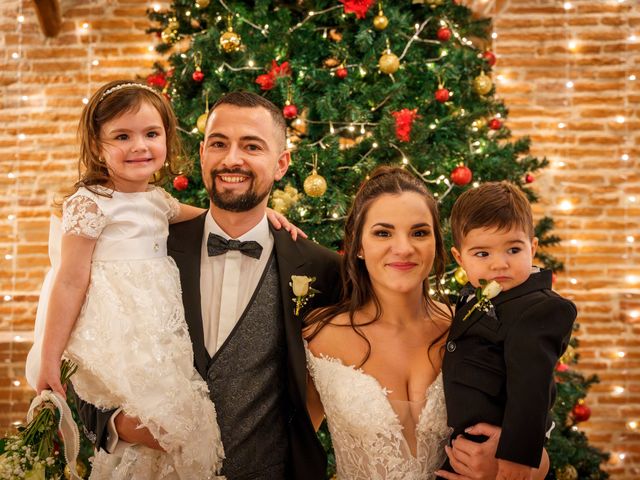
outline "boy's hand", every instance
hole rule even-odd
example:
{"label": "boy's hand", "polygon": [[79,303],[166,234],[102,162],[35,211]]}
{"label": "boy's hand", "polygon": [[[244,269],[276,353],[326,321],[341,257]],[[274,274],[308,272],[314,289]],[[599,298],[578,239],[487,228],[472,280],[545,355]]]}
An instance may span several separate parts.
{"label": "boy's hand", "polygon": [[66,392],[60,381],[60,367],[61,363],[60,360],[56,361],[47,361],[43,360],[40,370],[36,388],[37,393],[39,394],[44,390],[50,389],[54,392],[59,393],[66,400]]}
{"label": "boy's hand", "polygon": [[487,480],[496,480],[498,465],[495,455],[502,428],[484,423],[480,423],[467,429],[466,432],[475,435],[484,435],[489,438],[483,443],[477,443],[467,439],[460,435],[452,442],[452,447],[445,447],[451,466],[457,473],[448,472],[441,470],[435,472],[438,476],[450,480],[466,480],[470,479]]}
{"label": "boy's hand", "polygon": [[498,474],[495,480],[532,480],[532,467],[516,463],[501,459],[498,459]]}
{"label": "boy's hand", "polygon": [[299,234],[303,238],[308,238],[305,232],[289,222],[287,218],[281,214],[275,211],[270,208],[267,208],[266,213],[268,219],[271,224],[274,228],[278,230],[282,228],[289,232],[294,242]]}

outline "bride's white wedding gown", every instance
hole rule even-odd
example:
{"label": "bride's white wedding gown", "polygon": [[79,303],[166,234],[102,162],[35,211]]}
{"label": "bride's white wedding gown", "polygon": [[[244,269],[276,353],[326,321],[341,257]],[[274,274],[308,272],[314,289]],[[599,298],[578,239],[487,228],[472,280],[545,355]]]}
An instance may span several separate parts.
{"label": "bride's white wedding gown", "polygon": [[323,355],[316,357],[307,349],[307,365],[323,405],[336,456],[337,476],[340,480],[423,480],[435,478],[434,472],[442,465],[446,456],[444,450],[450,431],[447,421],[441,372],[426,390],[424,400],[419,402],[390,400],[388,396],[389,392],[372,376],[353,366],[346,365],[340,360]]}

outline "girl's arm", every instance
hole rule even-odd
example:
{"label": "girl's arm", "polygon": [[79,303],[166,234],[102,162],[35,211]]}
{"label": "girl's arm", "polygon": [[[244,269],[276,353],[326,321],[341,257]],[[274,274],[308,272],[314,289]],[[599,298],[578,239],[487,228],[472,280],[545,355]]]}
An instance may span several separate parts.
{"label": "girl's arm", "polygon": [[61,249],[61,263],[53,284],[49,301],[41,357],[41,366],[37,386],[38,395],[43,389],[50,389],[66,397],[64,390],[60,382],[60,372],[61,358],[83,303],[90,278],[91,260],[96,240],[72,234],[66,234],[62,236]]}
{"label": "girl's arm", "polygon": [[205,209],[200,208],[182,203],[179,203],[179,210],[177,214],[169,220],[170,224],[182,222],[190,220],[200,215],[205,212]]}

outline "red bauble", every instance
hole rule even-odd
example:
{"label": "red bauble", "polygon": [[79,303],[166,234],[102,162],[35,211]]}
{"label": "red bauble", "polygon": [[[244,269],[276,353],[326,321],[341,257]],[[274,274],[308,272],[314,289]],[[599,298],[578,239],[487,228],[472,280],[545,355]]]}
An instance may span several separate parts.
{"label": "red bauble", "polygon": [[494,53],[490,51],[486,50],[482,55],[483,57],[491,67],[495,65],[496,61],[496,57]]}
{"label": "red bauble", "polygon": [[501,127],[502,129],[502,120],[501,122],[498,118],[494,118],[489,121],[489,128],[493,130],[499,130]]}
{"label": "red bauble", "polygon": [[298,116],[298,111],[297,107],[293,104],[287,104],[283,109],[283,115],[288,119],[292,119]]}
{"label": "red bauble", "polygon": [[204,74],[202,71],[198,70],[196,70],[192,75],[193,80],[197,82],[202,82],[204,79]]}
{"label": "red bauble", "polygon": [[450,177],[453,183],[459,186],[464,186],[471,182],[472,178],[472,172],[467,166],[461,165],[455,168],[454,168],[452,172]]}
{"label": "red bauble", "polygon": [[583,422],[589,420],[591,413],[591,409],[582,401],[575,405],[572,410],[572,416],[575,422],[578,423]]}
{"label": "red bauble", "polygon": [[167,83],[167,78],[164,72],[157,72],[147,76],[146,81],[147,85],[151,86],[155,86],[160,88],[164,88]]}
{"label": "red bauble", "polygon": [[535,177],[531,174],[526,174],[525,178],[525,182],[528,183],[533,183],[535,181]]}
{"label": "red bauble", "polygon": [[442,27],[438,29],[437,33],[437,37],[440,41],[445,42],[450,40],[452,34],[451,30],[446,27]]}
{"label": "red bauble", "polygon": [[445,88],[442,87],[435,91],[435,98],[438,102],[443,103],[449,100],[450,96],[450,92]]}
{"label": "red bauble", "polygon": [[558,362],[558,363],[556,366],[556,371],[559,372],[565,372],[570,369],[568,365],[564,363]]}
{"label": "red bauble", "polygon": [[348,72],[347,68],[343,67],[339,67],[335,72],[335,74],[339,79],[343,79],[347,77],[348,76]]}
{"label": "red bauble", "polygon": [[173,185],[175,189],[179,191],[182,191],[186,190],[189,184],[189,178],[183,175],[179,175],[173,179]]}

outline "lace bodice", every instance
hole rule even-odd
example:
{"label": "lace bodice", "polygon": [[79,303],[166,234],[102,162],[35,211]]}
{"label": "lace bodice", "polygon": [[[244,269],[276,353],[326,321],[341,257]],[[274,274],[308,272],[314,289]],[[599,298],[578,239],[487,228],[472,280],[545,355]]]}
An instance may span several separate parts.
{"label": "lace bodice", "polygon": [[[446,419],[446,414],[441,373],[427,389],[424,402],[389,401],[387,390],[372,376],[357,368],[343,364],[340,360],[326,356],[316,357],[307,349],[307,365],[323,404],[336,456],[337,477],[343,480],[422,480],[434,478],[433,472],[441,466],[445,458],[444,446],[449,434]],[[409,433],[408,428],[415,428]]]}

